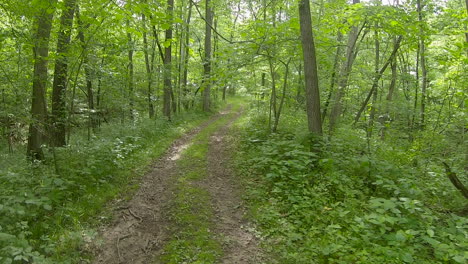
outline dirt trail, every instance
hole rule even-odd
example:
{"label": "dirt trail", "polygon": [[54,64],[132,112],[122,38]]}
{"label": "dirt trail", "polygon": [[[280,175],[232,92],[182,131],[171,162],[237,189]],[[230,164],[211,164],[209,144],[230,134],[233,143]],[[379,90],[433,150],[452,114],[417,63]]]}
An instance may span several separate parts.
{"label": "dirt trail", "polygon": [[220,263],[231,264],[262,264],[264,259],[261,250],[259,250],[259,242],[254,234],[253,229],[245,218],[245,209],[243,201],[241,198],[242,194],[238,180],[232,168],[231,159],[231,154],[233,150],[233,135],[228,134],[231,124],[241,115],[238,112],[234,119],[211,136],[208,154],[208,177],[201,182],[201,186],[210,192],[212,199],[212,204],[215,214],[216,232],[222,242],[224,254]]}
{"label": "dirt trail", "polygon": [[[183,170],[177,165],[177,160],[183,155],[183,151],[188,148],[192,140],[201,130],[227,113],[226,111],[214,117],[175,142],[165,155],[154,164],[153,170],[141,179],[140,188],[131,200],[123,206],[118,207],[115,220],[101,231],[102,244],[97,246],[96,258],[93,263],[98,264],[114,264],[118,263],[133,264],[148,264],[153,262],[156,255],[160,254],[165,244],[171,237],[171,225],[168,213],[174,194],[173,183]],[[209,191],[212,197],[212,206],[215,212],[216,231],[225,251],[221,263],[237,264],[260,263],[258,254],[259,250],[256,238],[245,228],[247,225],[243,218],[244,211],[238,185],[229,164],[228,131],[229,125],[236,119],[232,119],[229,124],[223,127],[212,135],[208,155],[208,177],[199,183],[204,188]]]}

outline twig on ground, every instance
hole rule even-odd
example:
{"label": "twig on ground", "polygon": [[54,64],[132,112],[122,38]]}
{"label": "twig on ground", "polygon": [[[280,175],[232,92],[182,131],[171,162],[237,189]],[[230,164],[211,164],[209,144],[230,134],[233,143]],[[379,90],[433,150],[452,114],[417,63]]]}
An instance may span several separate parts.
{"label": "twig on ground", "polygon": [[130,235],[131,234],[127,234],[121,237],[118,237],[117,240],[116,245],[117,251],[119,262],[120,264],[121,262],[121,256],[119,244],[121,240],[122,240],[129,237]]}
{"label": "twig on ground", "polygon": [[141,222],[143,221],[142,218],[137,215],[129,208],[128,211],[131,215]]}

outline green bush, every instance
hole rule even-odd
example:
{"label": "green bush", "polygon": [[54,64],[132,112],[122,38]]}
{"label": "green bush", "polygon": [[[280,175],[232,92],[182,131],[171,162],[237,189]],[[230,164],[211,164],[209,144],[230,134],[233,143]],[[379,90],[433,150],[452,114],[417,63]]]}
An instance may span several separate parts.
{"label": "green bush", "polygon": [[[248,198],[254,211],[255,218],[270,246],[271,253],[276,255],[279,263],[465,263],[468,259],[468,219],[440,208],[441,204],[434,204],[434,198],[464,201],[447,180],[441,171],[423,180],[423,171],[411,161],[418,155],[404,150],[407,146],[401,148],[393,147],[377,139],[368,141],[364,133],[348,128],[342,128],[331,142],[326,142],[322,154],[311,153],[304,144],[304,134],[287,132],[269,134],[255,128],[259,121],[251,122],[244,120],[245,130],[241,146],[239,169],[248,184]],[[427,190],[432,187],[432,195]]]}
{"label": "green bush", "polygon": [[160,120],[147,120],[132,124],[106,124],[97,135],[88,140],[85,132],[72,138],[72,144],[66,147],[47,151],[47,161],[29,164],[22,153],[3,154],[0,164],[0,263],[48,263],[77,262],[86,256],[86,252],[80,252],[81,248],[95,236],[94,226],[102,221],[106,221],[108,217],[103,210],[105,203],[127,188],[131,179],[143,173],[147,165],[156,157],[162,154],[172,141],[205,119],[206,115],[194,113],[185,115],[183,119],[176,119],[171,122]]}

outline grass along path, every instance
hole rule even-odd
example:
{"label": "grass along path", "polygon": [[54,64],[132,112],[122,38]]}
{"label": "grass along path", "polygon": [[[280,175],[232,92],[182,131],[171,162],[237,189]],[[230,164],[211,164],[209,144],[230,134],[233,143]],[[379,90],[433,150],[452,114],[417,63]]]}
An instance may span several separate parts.
{"label": "grass along path", "polygon": [[242,228],[244,224],[242,204],[237,186],[227,163],[229,161],[228,148],[226,143],[228,127],[239,115],[239,107],[235,107],[214,117],[198,129],[179,140],[163,158],[156,162],[154,170],[142,178],[141,186],[134,197],[124,206],[118,207],[119,211],[112,225],[103,230],[102,235],[103,240],[94,263],[249,263],[260,263],[255,256],[259,253],[255,237]]}

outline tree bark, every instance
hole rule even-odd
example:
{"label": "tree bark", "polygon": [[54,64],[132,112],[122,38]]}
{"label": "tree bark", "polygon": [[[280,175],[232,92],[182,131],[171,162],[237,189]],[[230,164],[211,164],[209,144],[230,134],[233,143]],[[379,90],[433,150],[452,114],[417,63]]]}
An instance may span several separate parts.
{"label": "tree bark", "polygon": [[182,85],[183,86],[182,90],[183,96],[182,103],[186,111],[189,107],[189,100],[188,96],[190,93],[188,87],[188,64],[190,56],[190,24],[192,12],[193,2],[189,0],[189,6],[187,18],[186,23],[185,33],[184,50],[183,70]]}
{"label": "tree bark", "polygon": [[211,41],[211,26],[213,18],[210,0],[206,0],[206,4],[205,8],[206,12],[205,19],[206,20],[205,27],[205,37],[204,48],[205,52],[204,67],[204,76],[203,83],[204,89],[202,94],[203,96],[203,111],[210,111],[211,107],[210,97],[211,95],[211,55],[212,44]]}
{"label": "tree bark", "polygon": [[152,87],[153,81],[154,59],[155,48],[153,44],[152,48],[152,52],[150,57],[149,50],[147,32],[146,17],[144,13],[141,14],[143,29],[143,47],[145,63],[146,74],[147,84],[147,91],[148,113],[150,119],[154,118],[155,113],[154,109],[153,98],[153,92]]}
{"label": "tree bark", "polygon": [[269,117],[268,127],[273,130],[272,131],[272,132],[276,132],[275,127],[272,129],[271,125],[272,113],[273,111],[273,116],[274,122],[276,122],[277,116],[277,109],[276,80],[276,72],[274,68],[273,61],[272,57],[270,55],[268,59],[269,64],[271,79],[271,94],[270,98]]}
{"label": "tree bark", "polygon": [[48,63],[49,43],[53,17],[55,9],[56,0],[50,1],[43,0],[39,2],[45,6],[38,13],[35,19],[35,27],[33,52],[34,58],[34,66],[32,90],[32,96],[31,115],[32,119],[29,128],[27,151],[27,155],[30,159],[43,160],[44,156],[42,148],[46,138],[46,127],[47,115],[46,92]]}
{"label": "tree bark", "polygon": [[[350,31],[348,35],[346,58],[345,63],[342,65],[338,81],[338,89],[334,98],[333,102],[333,106],[331,110],[329,122],[329,131],[330,135],[334,132],[335,127],[343,108],[342,103],[342,98],[344,97],[346,88],[348,85],[349,76],[351,72],[354,61],[357,55],[357,51],[356,46],[357,41],[360,31],[357,26],[353,26]],[[357,4],[360,3],[360,0],[353,0],[353,4]]]}
{"label": "tree bark", "polygon": [[340,30],[338,30],[337,37],[337,47],[335,55],[333,67],[331,76],[329,93],[325,103],[324,108],[322,112],[322,125],[325,120],[330,102],[331,99],[333,95],[334,90],[336,83],[336,74],[339,68],[340,64],[340,58],[342,51],[342,47],[341,43],[343,36],[343,35]]}
{"label": "tree bark", "polygon": [[[465,0],[465,5],[467,13],[468,15],[468,0]],[[468,32],[466,32],[465,35],[465,39],[468,44]]]}
{"label": "tree bark", "polygon": [[67,114],[65,101],[66,96],[68,65],[69,49],[72,29],[73,21],[77,0],[64,0],[64,8],[61,15],[60,28],[58,33],[57,48],[57,58],[55,64],[52,97],[52,127],[53,135],[50,143],[56,147],[60,147],[66,145],[66,118]]}
{"label": "tree bark", "polygon": [[[397,64],[396,55],[391,62],[391,82],[389,86],[389,90],[387,95],[386,97],[387,102],[388,100],[388,105],[393,99],[393,97],[396,85],[397,77]],[[394,47],[396,44],[396,38],[394,38],[393,43],[394,41]]]}
{"label": "tree bark", "polygon": [[[132,121],[135,119],[134,98],[134,63],[133,61],[134,45],[132,36],[130,32],[127,33],[128,45],[128,82],[129,104],[129,110],[130,118]],[[129,20],[127,20],[127,27],[131,26],[130,25]]]}
{"label": "tree bark", "polygon": [[165,39],[168,43],[165,48],[164,59],[164,71],[163,73],[164,77],[163,100],[163,113],[165,117],[171,120],[171,104],[172,82],[172,41],[173,29],[172,31],[173,12],[174,0],[168,0],[167,5],[167,12],[170,17],[170,26],[165,32]]}
{"label": "tree bark", "polygon": [[422,8],[421,4],[421,0],[417,0],[418,19],[421,24],[420,29],[420,60],[422,77],[421,92],[421,103],[420,124],[421,128],[424,128],[425,124],[425,116],[426,100],[427,84],[428,86],[427,75],[426,61],[425,50],[426,50],[425,43],[425,39],[424,32],[422,24],[423,20]]}
{"label": "tree bark", "polygon": [[78,22],[78,39],[80,40],[81,44],[84,68],[85,73],[86,85],[86,92],[88,104],[88,140],[91,136],[91,127],[93,130],[97,127],[98,123],[95,111],[94,100],[92,69],[89,63],[88,55],[87,46],[84,33],[85,28],[89,27],[89,24],[85,26],[82,21],[80,15],[79,8],[77,5],[76,10],[76,15]]}
{"label": "tree bark", "polygon": [[318,81],[318,75],[315,50],[314,37],[313,39],[312,25],[309,0],[301,0],[299,4],[300,28],[304,65],[305,87],[306,107],[309,132],[317,136],[322,136],[322,130],[320,106],[320,97]]}
{"label": "tree bark", "polygon": [[282,91],[282,94],[279,107],[276,116],[275,114],[275,119],[272,131],[275,132],[277,131],[277,126],[278,128],[279,121],[282,111],[286,95],[286,91],[288,82],[289,70],[289,64],[291,60],[290,58],[288,61],[289,62],[284,63],[285,69],[285,73]]}
{"label": "tree bark", "polygon": [[[373,128],[375,116],[376,108],[378,93],[378,86],[377,86],[373,94],[371,108],[369,117],[368,134],[368,138],[372,137]],[[375,36],[375,74],[377,75],[379,71],[380,55],[380,44],[378,30],[377,32],[378,25],[376,25]],[[396,56],[392,57],[395,58]]]}

